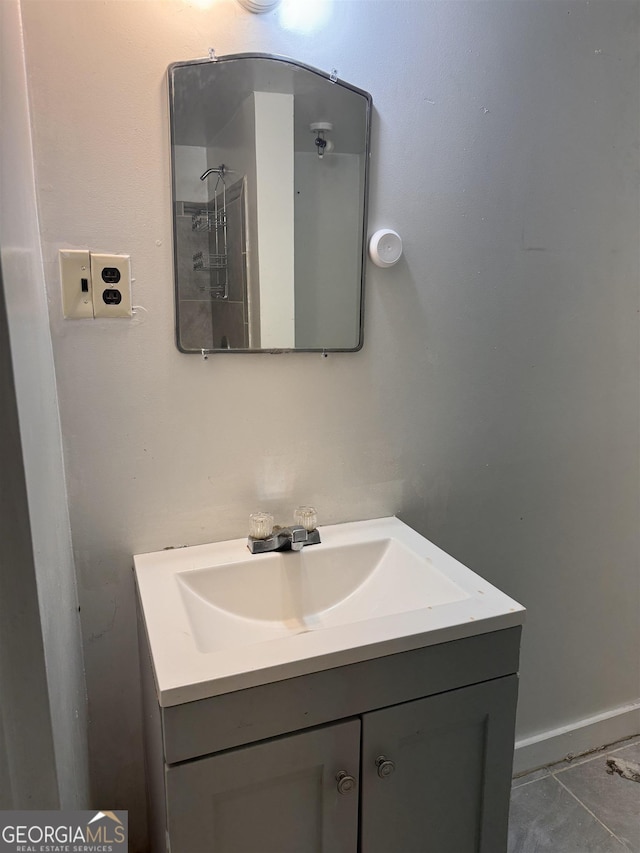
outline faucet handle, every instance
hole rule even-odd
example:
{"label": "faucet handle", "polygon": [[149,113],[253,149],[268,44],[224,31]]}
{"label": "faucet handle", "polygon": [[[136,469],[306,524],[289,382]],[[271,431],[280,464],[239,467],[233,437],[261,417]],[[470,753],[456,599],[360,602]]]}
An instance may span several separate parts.
{"label": "faucet handle", "polygon": [[303,527],[308,533],[317,528],[317,512],[315,508],[310,506],[298,506],[294,512],[294,523]]}
{"label": "faucet handle", "polygon": [[254,512],[249,517],[249,537],[260,540],[266,539],[272,534],[274,523],[274,518],[272,514],[265,512]]}

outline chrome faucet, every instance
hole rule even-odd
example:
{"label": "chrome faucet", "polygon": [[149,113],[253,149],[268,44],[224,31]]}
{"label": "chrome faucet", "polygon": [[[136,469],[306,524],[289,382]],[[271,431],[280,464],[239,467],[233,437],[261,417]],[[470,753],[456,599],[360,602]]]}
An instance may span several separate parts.
{"label": "chrome faucet", "polygon": [[256,554],[277,551],[300,551],[304,546],[321,543],[320,536],[317,527],[317,512],[311,507],[298,507],[294,514],[294,524],[289,526],[273,525],[273,515],[263,512],[255,513],[250,516],[250,528],[247,546],[252,554]]}

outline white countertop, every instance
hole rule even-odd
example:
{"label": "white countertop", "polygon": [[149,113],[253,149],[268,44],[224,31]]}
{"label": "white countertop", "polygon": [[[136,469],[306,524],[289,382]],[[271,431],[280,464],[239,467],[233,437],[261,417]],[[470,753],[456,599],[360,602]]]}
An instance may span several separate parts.
{"label": "white countertop", "polygon": [[[322,542],[299,553],[286,553],[276,558],[272,555],[250,555],[244,539],[162,551],[134,556],[135,572],[151,654],[160,706],[167,707],[348,664],[523,624],[525,609],[396,518],[392,517],[320,527]],[[305,577],[322,592],[323,575],[313,565],[328,566],[331,556],[351,547],[376,542],[387,549],[387,557],[339,602],[321,612],[279,622],[245,617],[213,605],[192,581],[222,571],[233,581],[234,565],[240,579],[247,566],[256,578],[264,566],[264,583],[285,583],[296,574],[301,553],[310,552]],[[410,555],[406,570],[390,547]],[[265,595],[259,590],[246,589],[247,598]],[[438,588],[430,605],[429,583]],[[269,605],[257,599],[253,607],[258,609]],[[336,582],[336,571],[327,580],[327,584]],[[279,575],[273,574],[274,565],[279,565]],[[354,621],[344,621],[346,612]]]}

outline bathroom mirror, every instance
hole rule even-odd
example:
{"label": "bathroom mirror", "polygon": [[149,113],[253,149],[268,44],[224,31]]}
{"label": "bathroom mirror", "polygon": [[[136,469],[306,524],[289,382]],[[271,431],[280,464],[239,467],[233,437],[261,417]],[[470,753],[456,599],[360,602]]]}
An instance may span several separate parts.
{"label": "bathroom mirror", "polygon": [[291,60],[260,54],[243,54],[172,64],[169,68],[169,83],[173,193],[174,257],[177,346],[184,353],[280,351],[354,351],[362,346],[363,282],[371,105],[371,95],[328,74]]}

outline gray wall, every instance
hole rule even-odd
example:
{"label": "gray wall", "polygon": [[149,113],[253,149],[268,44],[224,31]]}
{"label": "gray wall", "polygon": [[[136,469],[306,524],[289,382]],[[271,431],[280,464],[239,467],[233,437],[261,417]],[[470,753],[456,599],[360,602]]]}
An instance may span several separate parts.
{"label": "gray wall", "polygon": [[[18,0],[3,0],[0,5],[0,247],[7,322],[1,324],[3,371],[0,383],[3,398],[0,519],[2,581],[0,591],[0,702],[14,801],[23,808],[56,807],[84,808],[88,798],[88,765],[86,723],[86,699],[78,611],[55,376],[38,225],[20,8]],[[9,373],[14,372],[14,387],[9,384]]]}
{"label": "gray wall", "polygon": [[[307,34],[285,27],[277,13],[253,17],[232,0],[220,0],[207,9],[190,2],[23,2],[42,236],[67,469],[70,514],[80,592],[92,727],[93,782],[101,803],[127,807],[139,821],[142,782],[131,553],[244,535],[248,512],[264,506],[282,518],[300,502],[317,504],[323,523],[395,513],[530,608],[523,649],[519,735],[555,730],[638,701],[638,259],[638,2],[392,2],[327,2],[330,20]],[[204,56],[211,45],[220,53],[269,50],[330,70],[373,94],[375,108],[369,230],[390,225],[403,235],[406,256],[389,272],[368,267],[365,348],[357,355],[221,356],[205,360],[179,354],[173,344],[170,195],[165,68],[172,61]],[[132,254],[136,315],[132,321],[63,322],[55,255],[62,244]],[[302,374],[312,391],[303,401],[271,390],[296,387]]]}
{"label": "gray wall", "polygon": [[3,438],[0,442],[0,540],[3,544],[0,566],[0,739],[0,809],[59,808],[59,803],[41,627],[31,540],[27,499],[1,270],[0,267],[0,434]]}

